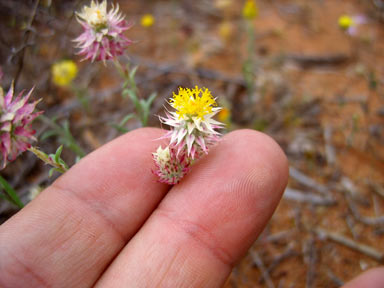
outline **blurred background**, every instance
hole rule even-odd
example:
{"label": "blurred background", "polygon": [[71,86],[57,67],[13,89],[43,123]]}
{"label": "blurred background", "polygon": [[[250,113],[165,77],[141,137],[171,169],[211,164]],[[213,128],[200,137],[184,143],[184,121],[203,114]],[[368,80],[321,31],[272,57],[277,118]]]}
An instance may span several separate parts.
{"label": "blurred background", "polygon": [[[227,131],[243,128],[255,129],[271,135],[283,148],[290,161],[290,181],[281,203],[269,224],[247,255],[234,269],[225,287],[338,287],[367,269],[381,265],[384,260],[384,83],[384,0],[258,0],[250,4],[241,0],[128,0],[115,1],[134,26],[124,34],[134,41],[122,60],[138,66],[135,78],[141,100],[156,92],[157,96],[151,105],[147,126],[161,126],[156,115],[163,115],[165,100],[179,87],[207,86],[225,109],[217,117],[227,124]],[[0,84],[6,92],[14,79],[16,92],[35,86],[34,99],[43,98],[38,107],[45,116],[36,120],[33,125],[37,132],[38,146],[47,153],[54,153],[59,145],[64,144],[62,158],[72,166],[78,156],[86,154],[121,134],[142,126],[144,122],[128,115],[136,110],[130,98],[122,96],[122,80],[112,63],[81,61],[72,41],[82,32],[74,14],[90,1],[0,0],[0,66],[3,73]],[[60,175],[48,176],[49,168],[28,151],[0,172],[14,188],[25,204]],[[53,65],[63,60],[73,60],[77,71],[71,84],[61,83],[53,78]],[[17,207],[5,201],[0,201],[0,224],[18,211]]]}

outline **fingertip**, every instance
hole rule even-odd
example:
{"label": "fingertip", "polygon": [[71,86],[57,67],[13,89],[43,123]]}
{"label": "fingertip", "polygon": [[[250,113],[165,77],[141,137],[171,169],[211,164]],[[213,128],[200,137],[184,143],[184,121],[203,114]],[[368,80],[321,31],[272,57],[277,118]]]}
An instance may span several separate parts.
{"label": "fingertip", "polygon": [[[278,183],[281,188],[277,190],[283,190],[288,182],[288,177],[289,173],[287,157],[277,142],[270,136],[264,133],[249,129],[242,129],[229,133],[224,137],[224,141],[230,142],[227,144],[234,146],[237,150],[246,153],[238,153],[237,157],[243,156],[243,159],[239,159],[243,164],[247,161],[251,163],[261,163],[268,164],[271,171],[270,177],[276,180],[268,181],[272,183]],[[250,173],[254,173],[253,168]],[[254,177],[259,181],[259,177]]]}
{"label": "fingertip", "polygon": [[346,284],[346,285],[341,288],[356,288],[365,287],[376,288],[380,288],[384,287],[384,268],[380,267],[381,268],[374,268],[369,270],[365,272]]}

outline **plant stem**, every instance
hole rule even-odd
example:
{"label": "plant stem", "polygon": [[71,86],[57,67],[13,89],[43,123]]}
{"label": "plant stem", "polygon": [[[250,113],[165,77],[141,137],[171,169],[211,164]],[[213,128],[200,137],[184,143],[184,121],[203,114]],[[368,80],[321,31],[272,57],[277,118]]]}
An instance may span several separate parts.
{"label": "plant stem", "polygon": [[[0,175],[0,184],[4,189],[7,194],[12,201],[9,202],[11,202],[19,207],[20,209],[24,207],[24,205],[21,201],[16,192],[6,180]],[[6,198],[5,196],[4,198]]]}

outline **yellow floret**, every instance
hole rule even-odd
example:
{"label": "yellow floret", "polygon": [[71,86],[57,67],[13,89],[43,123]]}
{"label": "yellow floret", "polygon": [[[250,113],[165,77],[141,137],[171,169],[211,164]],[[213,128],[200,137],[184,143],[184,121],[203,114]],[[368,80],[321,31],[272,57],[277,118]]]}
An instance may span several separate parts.
{"label": "yellow floret", "polygon": [[255,1],[253,0],[246,0],[245,4],[244,5],[242,13],[244,18],[248,20],[252,20],[256,18],[258,16],[259,12],[258,7]]}
{"label": "yellow floret", "polygon": [[144,14],[146,15],[143,15],[140,22],[143,27],[150,27],[154,24],[155,20],[156,19],[152,16],[154,15],[148,14]]}
{"label": "yellow floret", "polygon": [[53,83],[59,86],[68,86],[76,76],[78,72],[78,70],[77,66],[74,61],[70,60],[63,60],[52,65],[51,69],[52,75],[52,79]]}
{"label": "yellow floret", "polygon": [[338,24],[341,29],[345,30],[349,29],[353,24],[354,26],[354,22],[352,18],[353,17],[351,17],[347,15],[341,15],[338,20]]}
{"label": "yellow floret", "polygon": [[212,112],[213,107],[217,106],[215,99],[212,97],[211,92],[207,89],[204,90],[199,88],[197,86],[193,89],[185,88],[179,88],[178,94],[173,93],[173,98],[170,99],[170,105],[177,110],[176,112],[180,119],[189,119],[193,117],[204,119],[204,116]]}
{"label": "yellow floret", "polygon": [[224,123],[229,121],[230,119],[231,113],[229,109],[228,108],[224,108],[218,113],[217,117],[220,122],[224,122]]}

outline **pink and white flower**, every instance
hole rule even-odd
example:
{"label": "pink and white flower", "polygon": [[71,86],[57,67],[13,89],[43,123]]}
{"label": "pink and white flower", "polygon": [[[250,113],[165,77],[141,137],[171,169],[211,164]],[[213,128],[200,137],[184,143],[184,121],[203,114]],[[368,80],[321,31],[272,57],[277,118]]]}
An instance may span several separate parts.
{"label": "pink and white flower", "polygon": [[[172,112],[166,111],[166,117],[159,117],[161,122],[171,127],[171,130],[166,133],[162,138],[166,138],[170,140],[169,146],[163,150],[160,146],[157,152],[153,154],[156,167],[155,174],[159,177],[159,181],[171,184],[177,184],[181,179],[189,170],[192,163],[203,155],[208,153],[209,147],[219,141],[221,134],[216,130],[223,128],[224,124],[213,119],[213,118],[221,109],[217,105],[215,100],[208,89],[202,89],[195,87],[194,89],[184,88],[179,88],[178,94],[174,93],[169,102],[170,106],[176,110]],[[166,171],[169,175],[170,170],[173,177],[164,177]],[[163,181],[164,178],[172,180],[170,181]],[[178,173],[173,173],[173,171],[178,171]],[[167,169],[160,168],[167,167]]]}
{"label": "pink and white flower", "polygon": [[348,34],[352,36],[356,36],[358,33],[358,27],[364,24],[368,23],[367,17],[363,15],[355,15],[351,16],[346,14],[339,16],[338,23],[339,27]]}
{"label": "pink and white flower", "polygon": [[168,104],[177,111],[172,112],[166,111],[166,117],[160,117],[160,121],[172,128],[164,137],[170,139],[170,145],[174,145],[179,153],[185,146],[187,155],[193,159],[197,158],[203,153],[208,154],[208,147],[216,143],[220,138],[221,134],[215,130],[223,128],[224,124],[213,119],[213,118],[222,108],[217,106],[215,100],[208,89],[201,89],[197,87],[193,89],[185,88],[179,88],[179,94],[174,93]]}
{"label": "pink and white flower", "polygon": [[89,7],[85,5],[81,12],[77,14],[77,19],[84,29],[83,33],[73,41],[77,42],[78,54],[85,56],[82,60],[103,61],[110,59],[122,54],[129,45],[133,42],[124,35],[124,31],[128,30],[132,25],[127,23],[123,16],[119,11],[119,6],[114,7],[109,11],[107,11],[107,2],[105,0],[101,3],[92,1]]}
{"label": "pink and white flower", "polygon": [[19,154],[27,150],[31,146],[30,142],[36,140],[34,136],[35,132],[31,127],[31,122],[43,112],[34,112],[36,106],[40,99],[31,103],[27,103],[34,89],[30,90],[27,95],[23,97],[23,91],[13,100],[14,92],[13,84],[5,96],[0,92],[0,155],[0,169],[4,168],[9,161],[13,161]]}

